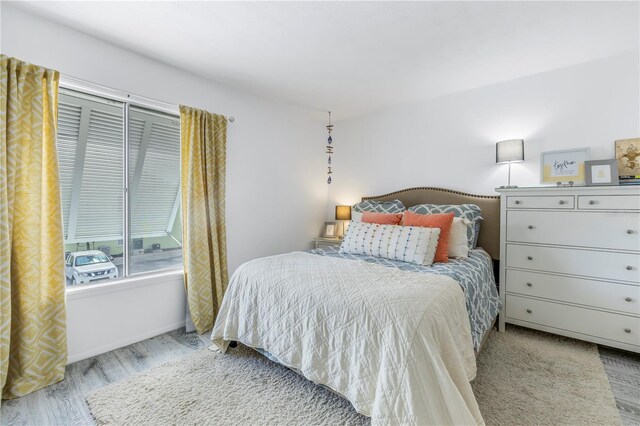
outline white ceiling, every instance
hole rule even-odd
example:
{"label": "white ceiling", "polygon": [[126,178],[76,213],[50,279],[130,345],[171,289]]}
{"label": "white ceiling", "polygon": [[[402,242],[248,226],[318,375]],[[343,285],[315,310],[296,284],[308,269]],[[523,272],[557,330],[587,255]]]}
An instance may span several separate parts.
{"label": "white ceiling", "polygon": [[196,2],[22,2],[22,7],[125,48],[210,79],[276,100],[317,109],[333,110],[337,119],[360,114],[389,105],[444,95],[640,49],[640,3],[634,2]]}

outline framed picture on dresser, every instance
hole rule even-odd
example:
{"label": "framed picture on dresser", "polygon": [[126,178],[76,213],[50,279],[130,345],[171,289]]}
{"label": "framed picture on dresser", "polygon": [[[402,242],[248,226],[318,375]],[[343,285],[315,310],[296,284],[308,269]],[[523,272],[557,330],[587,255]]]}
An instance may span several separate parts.
{"label": "framed picture on dresser", "polygon": [[640,184],[640,138],[632,138],[632,139],[615,140],[615,152],[618,168],[620,184]]}
{"label": "framed picture on dresser", "polygon": [[616,158],[609,160],[601,160],[585,161],[585,178],[587,186],[606,185],[618,185],[618,166]]}
{"label": "framed picture on dresser", "polygon": [[585,184],[585,161],[590,160],[590,148],[541,152],[541,184],[562,184],[567,183],[579,186]]}

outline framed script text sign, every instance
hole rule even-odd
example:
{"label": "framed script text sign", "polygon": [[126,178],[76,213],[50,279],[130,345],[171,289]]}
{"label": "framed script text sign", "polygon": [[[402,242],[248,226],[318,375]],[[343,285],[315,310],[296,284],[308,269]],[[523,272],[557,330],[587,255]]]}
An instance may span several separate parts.
{"label": "framed script text sign", "polygon": [[590,160],[590,148],[583,148],[581,149],[554,151],[543,152],[541,155],[541,184],[550,184],[567,183],[571,182],[575,185],[585,185],[585,161]]}

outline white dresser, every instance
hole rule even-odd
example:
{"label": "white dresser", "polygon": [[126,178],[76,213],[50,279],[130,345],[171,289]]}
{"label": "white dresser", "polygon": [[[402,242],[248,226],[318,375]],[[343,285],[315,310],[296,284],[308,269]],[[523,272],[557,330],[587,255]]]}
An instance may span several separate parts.
{"label": "white dresser", "polygon": [[506,322],[640,353],[640,187],[635,186],[565,188],[545,187],[497,189],[501,196],[501,232],[500,293],[503,306],[500,316],[499,329],[503,332]]}

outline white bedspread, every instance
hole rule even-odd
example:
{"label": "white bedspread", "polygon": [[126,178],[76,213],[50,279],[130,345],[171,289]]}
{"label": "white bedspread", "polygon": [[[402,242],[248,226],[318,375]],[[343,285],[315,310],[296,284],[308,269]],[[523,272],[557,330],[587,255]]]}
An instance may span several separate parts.
{"label": "white bedspread", "polygon": [[460,285],[450,277],[405,271],[364,262],[319,256],[300,251],[251,261],[239,267],[232,277],[213,330],[212,341],[224,352],[232,339],[249,346],[266,350],[283,364],[298,370],[312,381],[328,386],[348,399],[358,412],[371,417],[374,424],[484,424],[469,382],[475,377],[476,367],[468,314]]}

